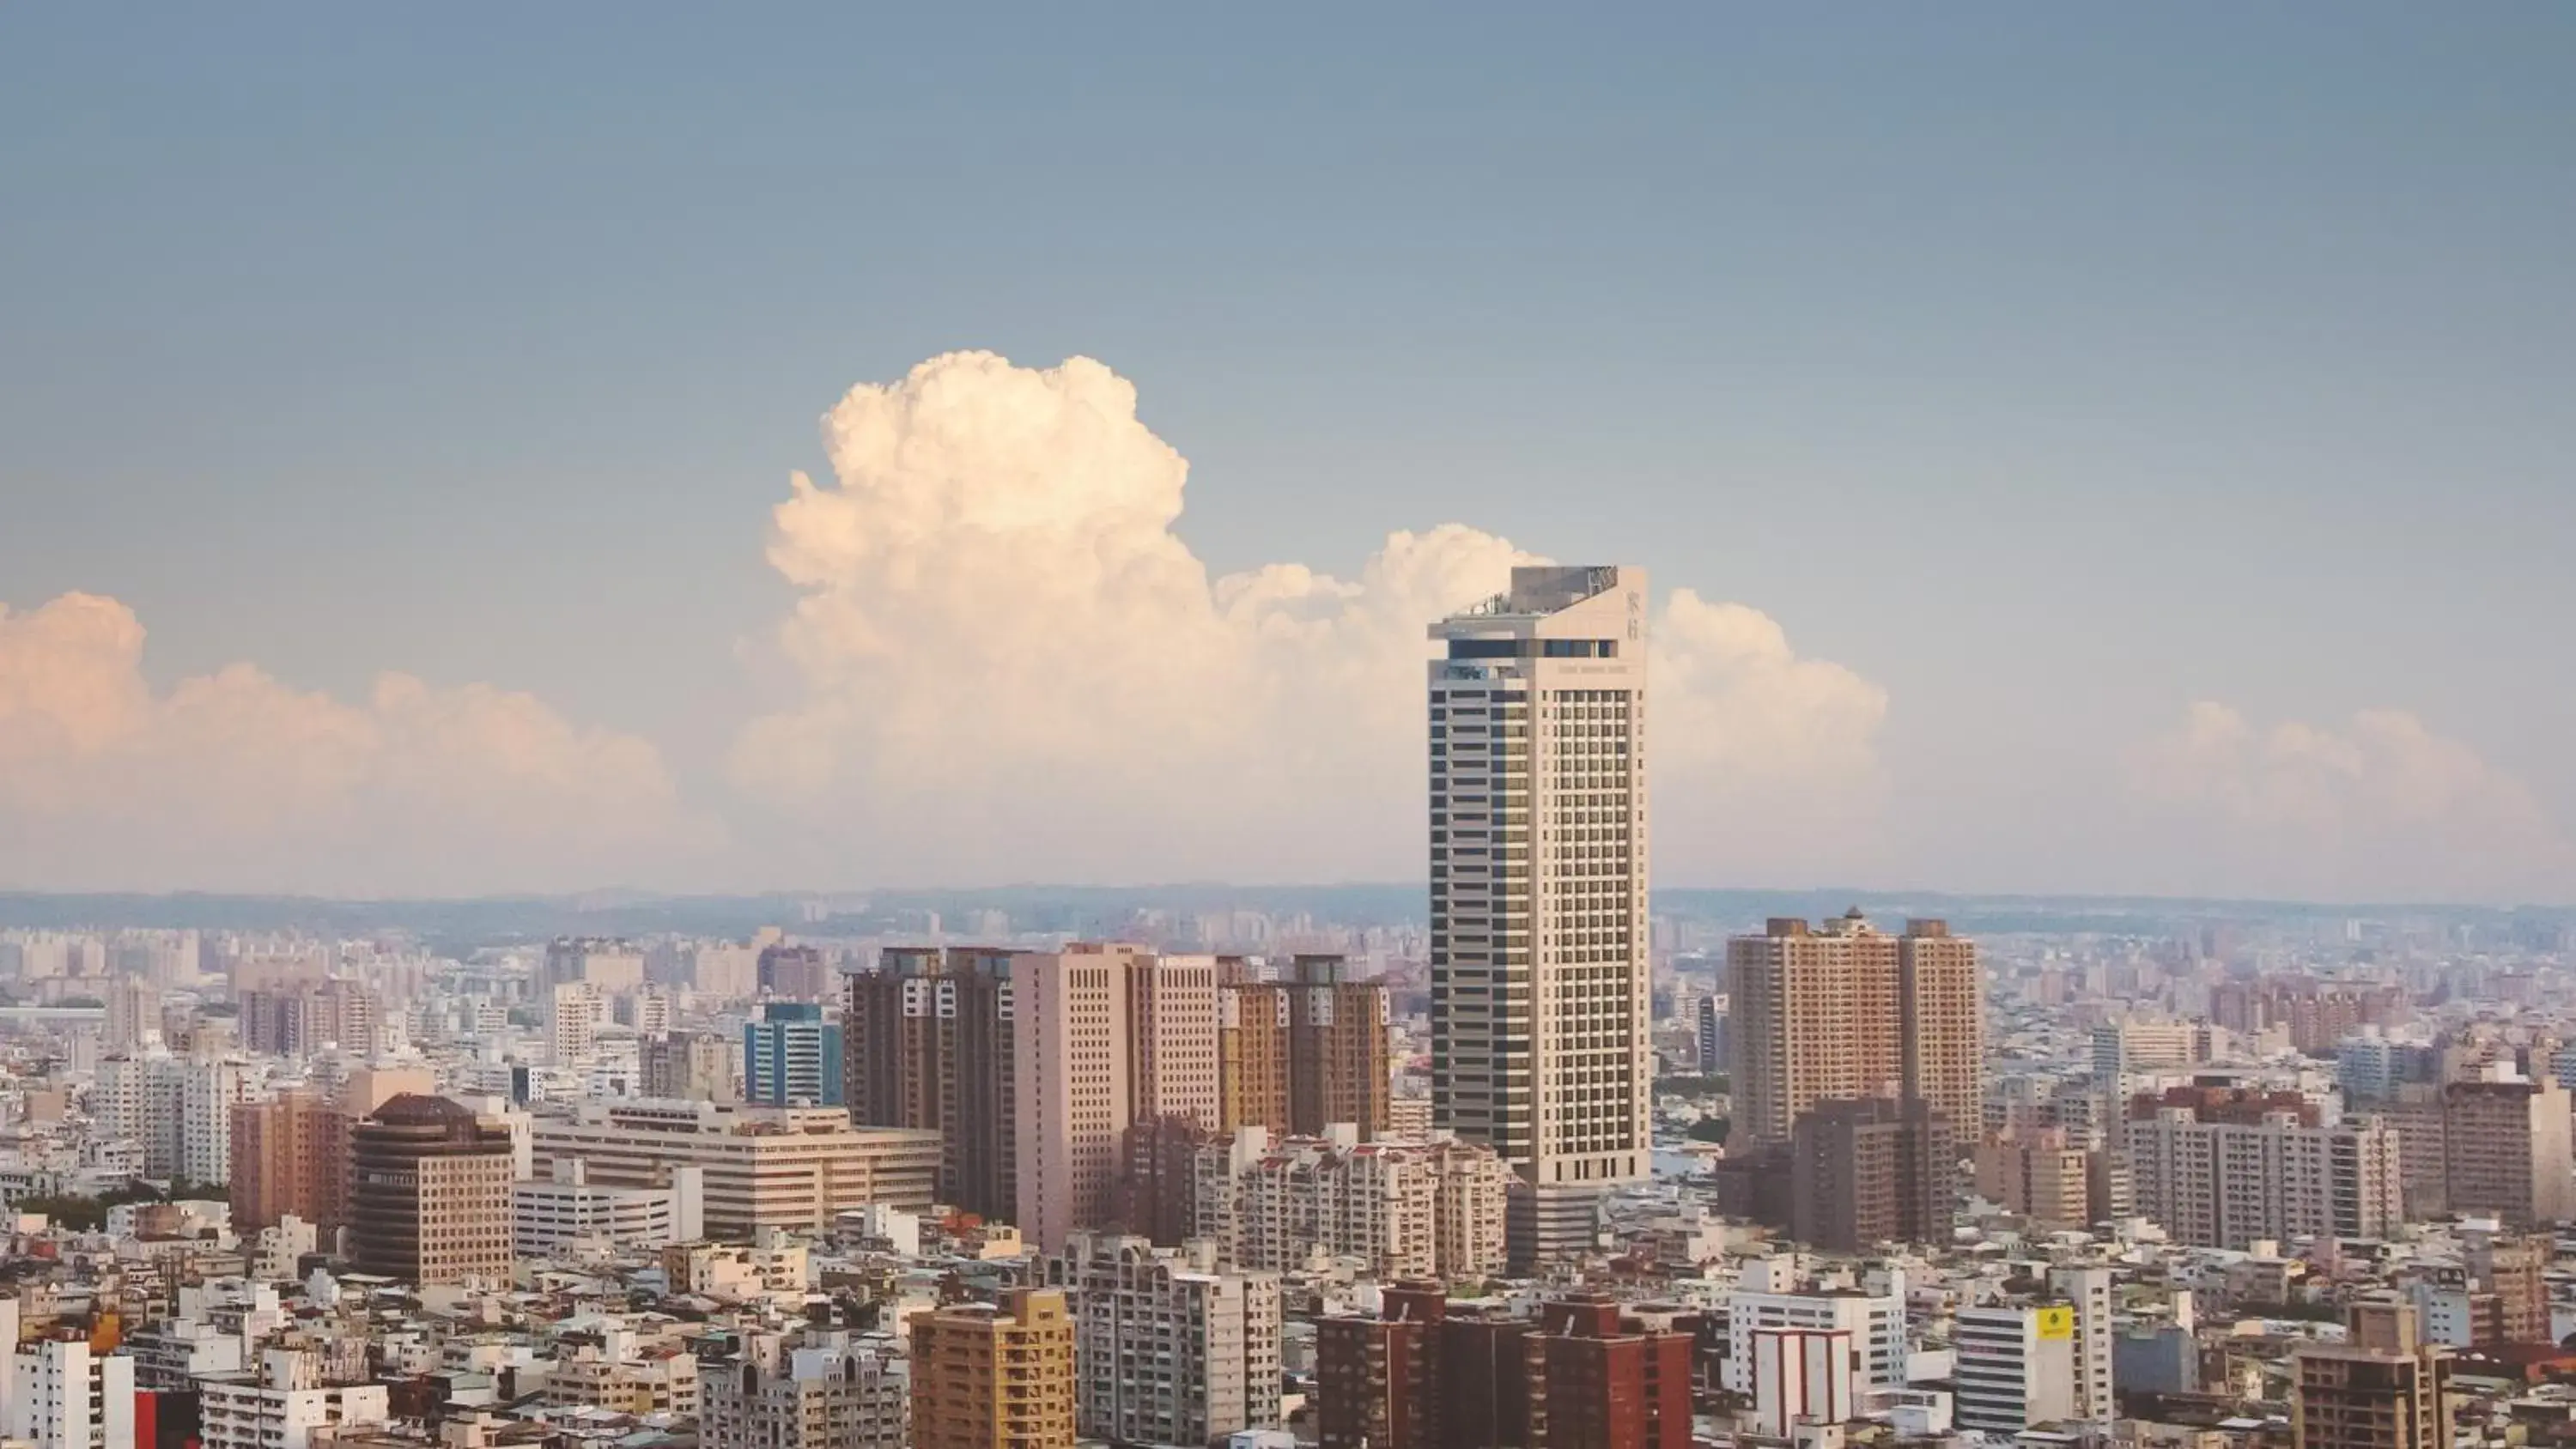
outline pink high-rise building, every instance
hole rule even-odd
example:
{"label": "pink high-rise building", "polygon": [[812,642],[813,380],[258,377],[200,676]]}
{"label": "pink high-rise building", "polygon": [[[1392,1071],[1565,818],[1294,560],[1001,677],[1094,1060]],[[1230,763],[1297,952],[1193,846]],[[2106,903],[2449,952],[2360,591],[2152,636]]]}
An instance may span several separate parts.
{"label": "pink high-rise building", "polygon": [[1010,962],[1016,1087],[1016,1218],[1024,1239],[1040,1253],[1058,1253],[1076,1228],[1108,1222],[1114,1210],[1121,1136],[1132,1118],[1130,977],[1139,960],[1151,959],[1141,947],[1075,943],[1058,952],[1017,954]]}

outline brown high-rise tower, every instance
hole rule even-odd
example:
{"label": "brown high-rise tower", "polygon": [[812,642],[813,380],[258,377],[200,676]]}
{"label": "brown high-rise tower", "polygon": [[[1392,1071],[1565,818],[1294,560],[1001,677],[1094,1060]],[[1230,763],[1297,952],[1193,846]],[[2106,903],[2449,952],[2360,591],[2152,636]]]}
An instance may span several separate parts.
{"label": "brown high-rise tower", "polygon": [[1881,934],[1855,911],[1815,928],[1795,918],[1773,919],[1762,935],[1737,937],[1729,945],[1730,1026],[1737,1132],[1753,1143],[1786,1143],[1798,1119],[1821,1100],[1919,1096],[1954,1123],[1982,1121],[1983,995],[1974,942],[1951,935],[1942,921],[1910,921],[1901,937]]}
{"label": "brown high-rise tower", "polygon": [[1016,1213],[1011,952],[995,948],[886,948],[876,970],[850,975],[844,1020],[846,1103],[858,1125],[936,1129],[943,1134],[940,1200],[989,1218],[1011,1221]]}
{"label": "brown high-rise tower", "polygon": [[295,1088],[269,1101],[236,1104],[230,1119],[230,1199],[235,1227],[247,1231],[270,1227],[287,1214],[327,1228],[344,1220],[350,1121],[333,1104],[309,1090]]}
{"label": "brown high-rise tower", "polygon": [[1225,986],[1220,1038],[1223,1067],[1224,1130],[1261,1125],[1277,1135],[1315,1136],[1336,1123],[1355,1123],[1366,1141],[1385,1136],[1388,1126],[1391,1073],[1387,998],[1383,982],[1352,976],[1344,956],[1300,955],[1283,981],[1251,981],[1237,973]]}

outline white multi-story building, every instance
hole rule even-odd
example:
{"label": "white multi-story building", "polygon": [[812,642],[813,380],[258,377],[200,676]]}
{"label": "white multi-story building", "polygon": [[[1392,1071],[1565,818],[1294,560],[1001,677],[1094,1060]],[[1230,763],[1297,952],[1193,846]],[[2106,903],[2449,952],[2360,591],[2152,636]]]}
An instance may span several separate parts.
{"label": "white multi-story building", "polygon": [[[135,1360],[124,1354],[95,1355],[85,1339],[46,1339],[17,1345],[9,1363],[6,1399],[0,1401],[0,1434],[41,1449],[135,1449]],[[9,1317],[16,1317],[14,1300]]]}
{"label": "white multi-story building", "polygon": [[632,1247],[691,1242],[703,1236],[704,1170],[696,1167],[671,1168],[667,1188],[591,1185],[581,1158],[554,1158],[550,1178],[515,1182],[512,1191],[513,1248],[520,1257],[549,1258],[579,1246]]}
{"label": "white multi-story building", "polygon": [[389,1423],[388,1387],[379,1383],[325,1384],[319,1357],[304,1350],[272,1349],[263,1354],[259,1372],[212,1377],[199,1383],[202,1449],[308,1449],[316,1429],[341,1429]]}
{"label": "white multi-story building", "polygon": [[256,1098],[260,1079],[252,1064],[238,1059],[196,1060],[156,1051],[112,1055],[99,1061],[89,1106],[100,1135],[116,1140],[131,1140],[141,1145],[145,1174],[204,1183],[228,1182],[230,1172],[230,1121],[233,1106]]}
{"label": "white multi-story building", "polygon": [[2073,1316],[2072,1384],[2074,1397],[2069,1417],[2109,1426],[2118,1416],[2113,1396],[2113,1272],[2105,1266],[2053,1267],[2048,1278],[2053,1292],[2065,1301]]}
{"label": "white multi-story building", "polygon": [[762,1227],[827,1230],[840,1212],[877,1202],[917,1211],[932,1206],[940,1157],[940,1135],[937,1131],[854,1126],[838,1108],[750,1108],[701,1102],[636,1099],[578,1102],[568,1113],[539,1116],[533,1123],[533,1158],[543,1172],[522,1172],[521,1182],[551,1175],[554,1161],[583,1159],[588,1182],[604,1186],[666,1188],[677,1168],[704,1168],[706,1234],[741,1239]]}
{"label": "white multi-story building", "polygon": [[705,1449],[903,1449],[907,1442],[910,1387],[907,1361],[895,1352],[892,1338],[857,1338],[834,1332],[793,1344],[774,1334],[752,1334],[738,1358],[703,1365],[700,1377],[700,1436]]}
{"label": "white multi-story building", "polygon": [[2171,1105],[2121,1123],[2121,1140],[2137,1212],[2162,1226],[2180,1243],[2241,1250],[2254,1242],[2301,1237],[2384,1238],[2404,1222],[2398,1130],[2380,1119],[2349,1120],[2329,1126],[2307,1125],[2296,1111],[2269,1111],[2257,1121],[2205,1120],[2194,1107]]}
{"label": "white multi-story building", "polygon": [[1645,574],[1634,567],[1514,567],[1506,592],[1430,627],[1446,656],[1429,664],[1431,961],[1435,1124],[1493,1147],[1529,1187],[1514,1196],[1513,1257],[1529,1262],[1592,1244],[1602,1191],[1649,1172],[1650,1051]]}
{"label": "white multi-story building", "polygon": [[1204,1147],[1196,1158],[1195,1233],[1223,1245],[1229,1262],[1278,1273],[1303,1269],[1317,1255],[1361,1258],[1379,1276],[1457,1280],[1488,1276],[1503,1269],[1509,1172],[1489,1147],[1452,1141],[1362,1144],[1351,1126],[1320,1138],[1290,1138],[1273,1145],[1263,1127],[1240,1128],[1233,1143]]}
{"label": "white multi-story building", "polygon": [[1955,1421],[1960,1428],[1998,1435],[2013,1435],[2033,1426],[2076,1417],[2075,1310],[2062,1306],[1990,1306],[1962,1309],[1955,1318]]}
{"label": "white multi-story building", "polygon": [[544,1023],[552,1065],[571,1068],[588,1064],[594,1052],[598,1030],[606,1016],[606,999],[595,982],[577,979],[553,983],[544,999]]}
{"label": "white multi-story building", "polygon": [[1043,1260],[1044,1284],[1063,1289],[1074,1320],[1078,1425],[1083,1436],[1130,1444],[1202,1445],[1245,1428],[1272,1426],[1279,1420],[1281,1383],[1281,1303],[1278,1277],[1271,1273],[1219,1268],[1215,1245],[1200,1239],[1179,1250],[1157,1248],[1144,1238],[1077,1232],[1069,1237],[1064,1255]]}
{"label": "white multi-story building", "polygon": [[[1727,1390],[1750,1396],[1758,1394],[1758,1349],[1767,1333],[1833,1334],[1850,1357],[1850,1399],[1859,1403],[1876,1393],[1901,1389],[1906,1383],[1905,1293],[1901,1274],[1891,1270],[1869,1290],[1849,1288],[1801,1290],[1793,1258],[1782,1258],[1748,1260],[1727,1303],[1729,1356],[1721,1377]],[[1783,1342],[1774,1347],[1797,1358],[1810,1350]]]}

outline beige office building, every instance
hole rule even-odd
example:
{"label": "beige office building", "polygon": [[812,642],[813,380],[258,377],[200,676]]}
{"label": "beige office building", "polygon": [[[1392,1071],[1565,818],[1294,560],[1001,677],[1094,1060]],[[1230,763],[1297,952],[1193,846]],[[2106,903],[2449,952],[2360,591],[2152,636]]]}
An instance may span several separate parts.
{"label": "beige office building", "polygon": [[837,1214],[874,1203],[920,1212],[934,1204],[941,1143],[936,1131],[856,1127],[839,1108],[763,1108],[694,1101],[623,1099],[581,1102],[567,1114],[538,1116],[532,1129],[536,1172],[547,1179],[557,1160],[580,1159],[589,1184],[597,1187],[668,1188],[674,1168],[693,1167],[703,1170],[704,1231],[718,1239],[748,1239],[762,1226],[806,1230],[829,1228]]}
{"label": "beige office building", "polygon": [[512,1268],[511,1214],[514,1153],[508,1126],[446,1098],[405,1093],[386,1102],[352,1130],[348,1216],[355,1269],[409,1283],[506,1285]]}
{"label": "beige office building", "polygon": [[1076,1443],[1075,1329],[1061,1290],[1023,1288],[1008,1292],[1001,1305],[957,1305],[915,1314],[910,1318],[913,1449],[1069,1449]]}
{"label": "beige office building", "polygon": [[1600,1194],[1649,1173],[1650,1048],[1646,682],[1647,577],[1633,566],[1514,567],[1507,591],[1429,627],[1444,656],[1428,664],[1433,1102],[1436,1125],[1494,1148],[1525,1184],[1514,1196],[1513,1258],[1526,1264],[1591,1245]]}
{"label": "beige office building", "polygon": [[1879,932],[1856,911],[1814,927],[1791,917],[1771,920],[1762,935],[1736,937],[1728,947],[1734,1130],[1753,1143],[1786,1143],[1798,1118],[1821,1100],[1919,1096],[1958,1123],[1983,1120],[1983,993],[1975,946],[1936,920],[1909,921],[1902,936]]}
{"label": "beige office building", "polygon": [[1131,1070],[1131,1122],[1178,1117],[1207,1132],[1219,1131],[1221,1114],[1218,961],[1211,955],[1137,955],[1129,957],[1127,994]]}

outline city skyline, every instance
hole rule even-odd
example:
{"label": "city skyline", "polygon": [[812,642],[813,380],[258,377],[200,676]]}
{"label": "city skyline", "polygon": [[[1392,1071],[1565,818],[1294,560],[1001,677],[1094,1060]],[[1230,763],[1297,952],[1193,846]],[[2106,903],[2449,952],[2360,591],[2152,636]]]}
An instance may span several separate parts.
{"label": "city skyline", "polygon": [[[1246,17],[1200,17],[1145,36],[1030,17],[1026,52],[966,47],[940,18],[739,25],[637,20],[602,64],[586,22],[538,16],[497,57],[460,23],[318,13],[301,29],[170,17],[155,48],[86,15],[11,15],[0,108],[30,145],[0,165],[28,206],[0,258],[52,283],[11,301],[0,369],[0,889],[277,891],[341,897],[1419,878],[1418,624],[1493,590],[1515,561],[1627,558],[1656,576],[1658,885],[2545,903],[2576,902],[2576,760],[2553,730],[2576,706],[2551,658],[2576,491],[2562,487],[2565,263],[2546,114],[2568,17],[2365,7],[2338,17],[2019,14],[1991,35],[1924,17],[1667,17],[1646,37],[1520,12],[1473,36],[1381,16],[1374,55]],[[968,54],[984,67],[896,66],[883,56]]]}

